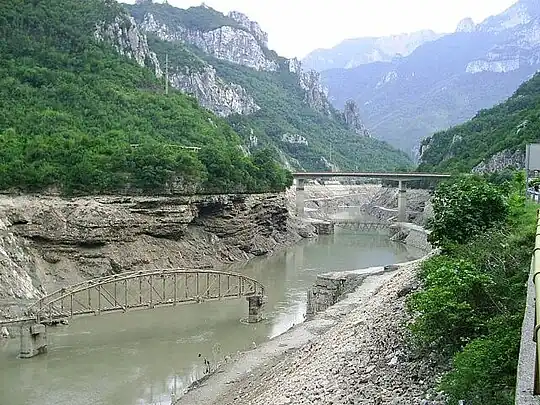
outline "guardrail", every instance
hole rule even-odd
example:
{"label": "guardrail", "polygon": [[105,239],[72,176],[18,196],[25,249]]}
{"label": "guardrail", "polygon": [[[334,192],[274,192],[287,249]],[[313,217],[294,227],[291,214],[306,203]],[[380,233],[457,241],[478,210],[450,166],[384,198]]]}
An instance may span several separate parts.
{"label": "guardrail", "polygon": [[536,359],[535,370],[534,393],[536,395],[540,394],[540,319],[540,278],[537,277],[540,276],[540,208],[537,212],[537,220],[535,240],[535,246],[533,252],[531,265],[533,274],[532,279],[534,285],[535,309],[535,316],[534,339],[536,346]]}
{"label": "guardrail", "polygon": [[[530,270],[530,276],[527,285],[527,299],[523,323],[519,357],[517,373],[515,403],[517,405],[540,405],[540,287],[540,208],[537,212],[535,244],[531,259]],[[540,193],[528,190],[527,191],[528,196],[532,196],[533,201],[539,202]]]}

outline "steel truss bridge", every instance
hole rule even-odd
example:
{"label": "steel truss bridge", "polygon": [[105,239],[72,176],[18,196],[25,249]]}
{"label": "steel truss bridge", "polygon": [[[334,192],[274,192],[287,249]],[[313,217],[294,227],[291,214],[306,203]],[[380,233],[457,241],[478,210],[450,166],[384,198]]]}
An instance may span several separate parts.
{"label": "steel truss bridge", "polygon": [[369,232],[385,230],[389,230],[392,224],[387,222],[379,221],[381,222],[363,222],[358,219],[331,219],[329,222],[333,223],[336,226],[349,229],[353,229],[362,232]]}
{"label": "steel truss bridge", "polygon": [[264,286],[256,280],[240,274],[210,270],[164,269],[158,270],[134,271],[101,277],[85,281],[56,291],[42,298],[28,308],[26,318],[0,320],[0,326],[33,323],[51,324],[63,319],[86,315],[94,315],[138,309],[150,309],[165,306],[239,298],[264,297]]}

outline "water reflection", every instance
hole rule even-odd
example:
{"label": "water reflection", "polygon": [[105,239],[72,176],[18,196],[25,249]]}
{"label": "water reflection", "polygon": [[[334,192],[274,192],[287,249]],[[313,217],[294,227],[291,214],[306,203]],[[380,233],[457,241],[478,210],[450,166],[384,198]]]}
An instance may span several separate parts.
{"label": "water reflection", "polygon": [[204,358],[213,366],[227,356],[249,348],[281,333],[303,320],[306,309],[306,291],[318,274],[330,271],[346,270],[386,264],[413,259],[421,253],[388,241],[386,235],[364,235],[342,230],[333,235],[303,242],[285,252],[266,258],[257,259],[243,266],[234,266],[229,270],[241,272],[260,281],[265,285],[268,296],[266,320],[259,324],[251,325],[240,322],[247,314],[247,303],[243,300],[204,303],[177,307],[77,319],[68,326],[50,330],[48,355],[26,360],[16,359],[19,346],[17,341],[4,342],[0,348],[0,377],[3,386],[0,392],[0,404],[19,405],[131,405],[170,404],[172,398],[181,394],[186,387],[205,374]]}

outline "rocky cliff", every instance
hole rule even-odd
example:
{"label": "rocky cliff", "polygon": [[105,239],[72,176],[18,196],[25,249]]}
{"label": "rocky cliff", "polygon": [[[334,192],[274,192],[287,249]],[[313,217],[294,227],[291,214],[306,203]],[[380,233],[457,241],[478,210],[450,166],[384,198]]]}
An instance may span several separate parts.
{"label": "rocky cliff", "polygon": [[98,22],[96,26],[95,35],[96,39],[100,41],[108,41],[114,46],[118,53],[136,61],[141,66],[149,67],[153,69],[157,77],[162,77],[162,71],[159,62],[155,53],[150,50],[147,40],[146,35],[140,31],[133,18],[127,15],[117,15],[112,23]]}
{"label": "rocky cliff", "polygon": [[370,137],[370,133],[365,126],[362,121],[359,108],[357,104],[352,100],[348,100],[345,105],[343,116],[346,124],[358,135]]}
{"label": "rocky cliff", "polygon": [[285,195],[266,194],[262,195],[225,195],[190,197],[104,197],[65,199],[54,197],[0,197],[0,304],[33,300],[47,292],[89,278],[131,270],[159,268],[218,266],[268,254],[300,239],[299,233],[306,237],[310,235],[310,228],[303,228],[289,214]]}
{"label": "rocky cliff", "polygon": [[[242,28],[226,25],[208,31],[193,28],[186,24],[175,24],[153,13],[147,12],[140,23],[143,30],[154,33],[164,41],[181,41],[194,46],[211,56],[237,64],[260,70],[275,71],[279,67],[275,60],[267,58],[265,50],[266,42],[259,42],[258,37],[267,38],[267,34],[259,30],[253,31],[243,28],[247,21],[242,22]],[[236,18],[241,13],[233,13]],[[248,22],[252,25],[257,23]]]}
{"label": "rocky cliff", "polygon": [[175,67],[169,77],[171,86],[195,97],[202,106],[220,116],[226,117],[233,114],[250,114],[255,112],[261,108],[242,86],[232,83],[227,83],[217,75],[216,71],[212,66],[205,64],[204,68],[194,70],[187,67]]}
{"label": "rocky cliff", "polygon": [[[147,0],[127,8],[139,26],[148,36],[151,50],[158,54],[162,69],[167,64],[171,86],[195,97],[203,107],[227,119],[242,139],[246,153],[255,153],[258,149],[269,147],[275,150],[283,165],[294,170],[327,170],[331,167],[336,168],[357,167],[364,170],[379,170],[408,164],[406,156],[396,151],[390,151],[389,146],[366,137],[361,138],[355,135],[367,133],[359,121],[346,123],[343,114],[332,107],[318,72],[304,69],[299,59],[284,59],[268,48],[268,36],[254,20],[239,12],[222,13],[206,6],[183,9]],[[359,160],[359,151],[367,156]]]}

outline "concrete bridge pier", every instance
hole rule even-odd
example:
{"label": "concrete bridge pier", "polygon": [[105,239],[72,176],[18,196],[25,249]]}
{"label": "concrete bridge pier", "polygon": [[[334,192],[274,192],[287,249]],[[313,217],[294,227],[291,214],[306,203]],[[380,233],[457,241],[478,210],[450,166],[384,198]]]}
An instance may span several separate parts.
{"label": "concrete bridge pier", "polygon": [[253,296],[246,297],[249,305],[248,314],[248,318],[247,323],[257,323],[263,320],[263,310],[266,303],[266,297],[261,295],[255,295]]}
{"label": "concrete bridge pier", "polygon": [[47,343],[46,326],[41,324],[37,324],[25,325],[21,325],[20,342],[20,351],[19,358],[31,358],[40,354],[43,354],[47,352]]}
{"label": "concrete bridge pier", "polygon": [[407,214],[406,216],[407,202],[406,191],[404,187],[403,186],[403,181],[399,180],[398,193],[398,214],[397,218],[398,222],[407,222]]}
{"label": "concrete bridge pier", "polygon": [[299,178],[297,179],[296,180],[296,214],[299,218],[304,216],[305,201],[305,179]]}

